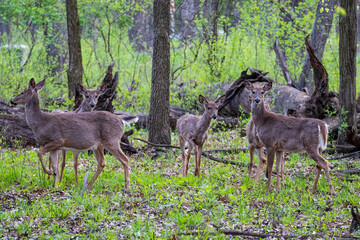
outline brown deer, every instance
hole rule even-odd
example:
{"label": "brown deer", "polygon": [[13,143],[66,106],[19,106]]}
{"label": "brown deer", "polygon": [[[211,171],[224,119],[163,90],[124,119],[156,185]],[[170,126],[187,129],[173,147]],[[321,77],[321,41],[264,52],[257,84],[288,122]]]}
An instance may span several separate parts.
{"label": "brown deer", "polygon": [[[265,146],[259,139],[256,130],[253,118],[250,118],[250,119],[246,127],[246,131],[249,144],[250,161],[249,164],[248,171],[249,177],[251,177],[252,171],[254,164],[254,158],[255,150],[256,150],[258,154],[259,164],[257,170],[256,169],[254,180],[258,181],[264,165],[266,162],[263,149]],[[284,181],[284,161],[282,161],[281,168],[281,173],[282,181]],[[265,103],[265,108],[270,111],[270,109],[267,103]]]}
{"label": "brown deer", "polygon": [[252,83],[245,81],[245,87],[251,91],[251,106],[252,116],[256,129],[257,134],[261,142],[265,145],[267,152],[267,165],[266,174],[268,178],[268,191],[271,191],[271,177],[275,154],[276,154],[277,190],[280,190],[280,184],[279,177],[280,167],[284,151],[295,153],[307,152],[310,157],[317,163],[317,172],[313,192],[316,190],[321,171],[321,169],[324,169],[327,181],[330,187],[331,194],[335,194],[330,175],[328,161],[321,156],[321,152],[326,148],[327,140],[327,134],[328,128],[326,123],[318,119],[289,117],[271,112],[266,109],[264,105],[264,94],[272,88],[272,82],[268,82],[264,84],[258,83]]}
{"label": "brown deer", "polygon": [[[84,96],[84,98],[81,104],[75,111],[76,113],[87,112],[92,112],[95,107],[98,101],[99,96],[100,96],[105,93],[106,88],[106,84],[102,83],[98,88],[94,90],[92,89],[88,89],[80,83],[79,82],[76,86],[77,91],[82,95]],[[78,167],[78,156],[80,152],[81,151],[72,150],[73,156],[73,163],[75,175],[75,181],[77,185],[78,183],[77,171]],[[66,150],[61,150],[62,156],[62,161],[60,174],[59,178],[59,182],[63,181],[62,180],[63,172],[66,165]],[[50,154],[49,163],[49,170],[51,167],[51,156]]]}
{"label": "brown deer", "polygon": [[360,214],[358,208],[354,206],[352,206],[351,211],[352,217],[353,217],[350,227],[350,233],[352,233],[356,231],[359,231],[360,229]]}
{"label": "brown deer", "polygon": [[[98,111],[79,113],[70,112],[64,113],[47,113],[41,111],[40,106],[38,92],[45,84],[44,80],[36,84],[33,78],[29,82],[29,87],[25,89],[17,96],[10,101],[14,104],[21,104],[25,105],[25,115],[27,123],[34,132],[37,140],[41,147],[38,156],[41,164],[44,170],[47,174],[54,174],[54,183],[55,187],[59,177],[58,160],[58,150],[67,149],[81,151],[92,149],[98,163],[97,169],[87,186],[87,189],[91,189],[93,184],[104,168],[106,164],[104,156],[104,148],[106,149],[121,162],[124,168],[125,184],[126,189],[130,188],[129,175],[129,166],[128,159],[121,149],[120,146],[121,137],[124,132],[124,127],[122,119],[109,112],[103,111]],[[54,173],[49,170],[43,162],[42,155],[50,151],[51,158],[51,162]]]}
{"label": "brown deer", "polygon": [[[199,94],[199,102],[203,106],[205,110],[202,116],[198,116],[190,114],[184,115],[177,120],[177,129],[179,138],[179,142],[182,153],[183,165],[183,175],[186,177],[189,165],[189,160],[192,149],[194,149],[195,157],[195,176],[200,177],[200,170],[201,156],[204,143],[208,136],[208,130],[210,126],[212,119],[216,119],[218,111],[218,107],[222,104],[225,99],[225,95],[221,96],[217,100],[213,101],[209,101],[203,96]],[[186,155],[185,153],[185,145],[186,141],[188,144],[188,150]]]}

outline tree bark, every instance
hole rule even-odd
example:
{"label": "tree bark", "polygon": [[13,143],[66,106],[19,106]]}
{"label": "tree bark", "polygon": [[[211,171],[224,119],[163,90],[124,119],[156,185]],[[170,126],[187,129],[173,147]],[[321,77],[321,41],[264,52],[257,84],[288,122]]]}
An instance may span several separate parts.
{"label": "tree bark", "polygon": [[81,103],[81,95],[77,92],[76,87],[76,83],[82,83],[83,71],[82,61],[81,46],[81,31],[78,13],[77,0],[66,0],[66,7],[67,23],[68,37],[69,59],[69,67],[67,72],[68,78],[68,93],[69,99],[75,98],[75,104],[74,109],[78,108]]}
{"label": "tree bark", "polygon": [[[311,38],[310,43],[315,52],[316,55],[319,59],[321,61],[328,36],[331,29],[333,19],[334,11],[335,4],[337,0],[319,0],[314,24],[312,30]],[[302,91],[306,86],[310,95],[314,90],[314,83],[312,79],[311,67],[309,54],[306,54],[302,72],[299,78],[299,82],[297,88]]]}
{"label": "tree bark", "polygon": [[[340,105],[342,110],[340,118],[341,118],[341,122],[346,122],[349,130],[355,132],[356,126],[356,58],[357,18],[356,14],[357,0],[340,0],[340,7],[345,10],[346,14],[340,15],[339,24],[339,51],[340,73],[340,83],[339,87]],[[345,130],[343,130],[339,135],[338,139],[341,144],[344,140]]]}
{"label": "tree bark", "polygon": [[181,4],[181,6],[179,6],[178,11],[180,14],[180,21],[178,21],[178,25],[181,36],[181,39],[184,40],[190,39],[194,37],[196,33],[196,27],[194,19],[195,19],[196,13],[197,15],[199,11],[200,1],[198,0],[183,0]]}
{"label": "tree bark", "polygon": [[169,116],[170,112],[169,107],[169,103],[170,71],[170,43],[169,39],[170,31],[170,0],[154,0],[153,4],[154,20],[154,44],[152,62],[152,75],[151,88],[150,107],[148,124],[149,134],[149,141],[158,144],[171,144]]}

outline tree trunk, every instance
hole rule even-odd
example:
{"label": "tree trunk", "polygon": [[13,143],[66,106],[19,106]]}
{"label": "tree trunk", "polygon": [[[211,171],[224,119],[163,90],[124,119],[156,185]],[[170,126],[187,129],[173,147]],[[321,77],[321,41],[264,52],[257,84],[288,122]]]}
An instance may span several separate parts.
{"label": "tree trunk", "polygon": [[148,49],[153,47],[153,15],[151,7],[148,3],[144,3],[144,1],[142,0],[143,1],[138,1],[138,4],[143,8],[145,12],[141,11],[135,11],[135,15],[133,17],[133,22],[134,24],[128,32],[128,36],[134,47],[137,51],[142,52],[146,51]]}
{"label": "tree trunk", "polygon": [[[339,39],[339,51],[340,73],[340,83],[339,87],[340,105],[342,110],[341,113],[341,122],[346,122],[349,130],[355,132],[356,126],[356,49],[357,19],[356,14],[357,0],[340,0],[340,7],[345,10],[346,14],[340,15],[339,24],[339,30],[340,34]],[[345,134],[344,129],[339,135],[339,143],[342,143],[345,139]]]}
{"label": "tree trunk", "polygon": [[74,109],[78,108],[81,103],[81,95],[77,92],[76,87],[76,83],[82,83],[83,71],[82,61],[81,46],[81,31],[78,13],[77,4],[77,0],[66,0],[66,7],[67,23],[68,37],[69,59],[69,68],[67,72],[68,78],[68,93],[69,99],[75,98],[75,104]]}
{"label": "tree trunk", "polygon": [[154,42],[152,62],[152,77],[151,90],[150,107],[148,124],[149,134],[149,141],[158,144],[171,144],[169,116],[170,112],[169,107],[170,68],[170,43],[169,39],[170,31],[170,0],[154,0],[153,4],[154,20]]}
{"label": "tree trunk", "polygon": [[9,43],[10,37],[10,22],[6,23],[1,17],[0,19],[0,46],[3,45],[3,41],[4,35],[7,35],[8,41]]}
{"label": "tree trunk", "polygon": [[179,30],[181,35],[181,39],[184,40],[190,39],[194,37],[196,33],[196,27],[194,19],[195,19],[196,13],[197,15],[199,11],[200,1],[198,0],[183,0],[180,5],[178,10],[180,14],[180,20],[178,23]]}
{"label": "tree trunk", "polygon": [[[328,36],[331,29],[333,19],[334,11],[336,0],[319,0],[314,24],[312,30],[310,44],[314,50],[316,55],[319,59],[321,61]],[[297,87],[300,91],[307,87],[310,95],[314,90],[314,83],[312,79],[311,67],[309,54],[306,54],[302,72],[299,78],[299,82]]]}

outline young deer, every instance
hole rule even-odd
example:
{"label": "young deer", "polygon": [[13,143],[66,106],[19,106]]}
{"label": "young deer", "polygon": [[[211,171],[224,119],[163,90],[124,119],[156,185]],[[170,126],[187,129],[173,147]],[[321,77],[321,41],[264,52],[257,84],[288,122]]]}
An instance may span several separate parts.
{"label": "young deer", "polygon": [[[88,112],[92,112],[95,107],[98,101],[99,96],[100,96],[105,93],[106,88],[106,84],[102,83],[96,90],[90,89],[88,89],[80,83],[79,82],[76,86],[77,91],[82,95],[84,96],[84,98],[81,104],[75,111],[75,113]],[[75,181],[77,185],[78,183],[77,171],[78,167],[78,156],[80,152],[81,151],[72,150],[73,154],[73,163],[75,175]],[[61,150],[62,156],[62,161],[60,174],[59,181],[60,183],[62,180],[63,173],[66,163],[66,150]],[[51,167],[51,156],[50,154],[49,165],[49,170]]]}
{"label": "young deer", "polygon": [[124,132],[124,126],[121,118],[109,112],[102,111],[98,111],[79,113],[70,112],[64,113],[47,113],[41,111],[40,106],[38,92],[43,86],[45,82],[44,80],[36,84],[33,78],[29,83],[29,87],[25,89],[17,96],[10,101],[14,104],[25,104],[25,115],[27,123],[34,132],[41,147],[38,156],[44,171],[48,174],[53,174],[46,166],[43,161],[42,156],[45,152],[50,152],[53,171],[54,171],[54,183],[55,187],[59,177],[58,160],[58,150],[67,149],[82,151],[92,149],[98,163],[98,168],[88,184],[87,189],[91,189],[93,184],[104,168],[106,164],[104,156],[104,147],[121,162],[124,168],[125,184],[126,189],[130,188],[129,175],[129,166],[128,159],[121,149],[120,146],[121,137]]}
{"label": "young deer", "polygon": [[[203,145],[208,136],[208,130],[210,126],[212,119],[216,119],[218,111],[218,107],[222,104],[225,99],[225,95],[221,96],[217,100],[213,101],[209,101],[203,96],[199,94],[199,101],[201,105],[203,105],[205,110],[202,116],[197,116],[189,114],[184,115],[177,120],[177,129],[179,137],[179,141],[180,147],[182,151],[183,167],[183,175],[186,177],[189,165],[189,160],[192,149],[194,149],[195,155],[195,176],[200,176],[200,167],[201,157]],[[186,141],[188,144],[188,150],[186,155],[185,153],[185,145]]]}
{"label": "young deer", "polygon": [[266,109],[264,105],[264,94],[271,89],[273,83],[269,82],[263,85],[256,83],[252,84],[246,80],[245,87],[251,91],[251,108],[253,120],[255,125],[257,134],[261,142],[265,145],[267,152],[267,167],[266,174],[268,178],[268,190],[271,191],[271,177],[275,154],[276,152],[277,190],[280,190],[279,171],[284,151],[296,153],[305,152],[317,163],[317,172],[313,192],[316,190],[321,171],[323,168],[330,188],[331,194],[335,194],[330,175],[328,163],[320,154],[326,148],[327,140],[327,134],[328,128],[326,123],[318,119],[289,117],[271,112]]}

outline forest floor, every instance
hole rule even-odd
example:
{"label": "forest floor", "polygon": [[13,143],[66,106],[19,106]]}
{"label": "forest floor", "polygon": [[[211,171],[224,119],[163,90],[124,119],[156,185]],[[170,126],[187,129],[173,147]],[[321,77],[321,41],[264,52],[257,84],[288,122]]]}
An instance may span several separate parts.
{"label": "forest floor", "polygon": [[[123,191],[124,177],[122,165],[112,155],[106,154],[107,165],[91,190],[81,194],[83,177],[87,171],[91,177],[96,167],[95,157],[85,152],[79,156],[79,186],[75,185],[71,152],[69,152],[63,179],[58,189],[52,188],[52,179],[48,180],[39,163],[36,149],[18,149],[1,148],[0,153],[0,239],[93,239],[226,239],[237,234],[229,230],[254,233],[253,237],[239,236],[239,239],[259,239],[260,233],[272,235],[268,239],[278,238],[279,235],[294,236],[307,235],[302,239],[339,239],[335,236],[349,235],[351,219],[350,206],[360,206],[360,175],[338,175],[333,171],[356,168],[360,168],[360,161],[356,159],[345,159],[330,161],[331,177],[337,194],[332,196],[323,173],[320,179],[318,189],[314,194],[310,191],[314,183],[315,173],[315,162],[302,154],[293,154],[285,165],[285,181],[280,191],[273,190],[270,194],[266,191],[267,181],[263,173],[258,184],[248,177],[247,168],[215,162],[202,157],[201,178],[194,177],[194,157],[191,158],[188,177],[182,177],[182,163],[179,149],[166,149],[155,157],[153,151],[147,150],[144,143],[133,140],[132,144],[145,150],[130,157],[130,191]],[[223,132],[212,132],[203,150],[243,148],[247,146],[246,138],[241,137],[237,130]],[[232,154],[216,153],[216,157],[247,164],[249,160],[248,153]],[[132,136],[147,139],[146,132],[138,131]],[[177,135],[173,133],[173,145],[177,145]],[[275,188],[275,177],[271,185]],[[356,233],[352,236],[360,237],[360,233]]]}

